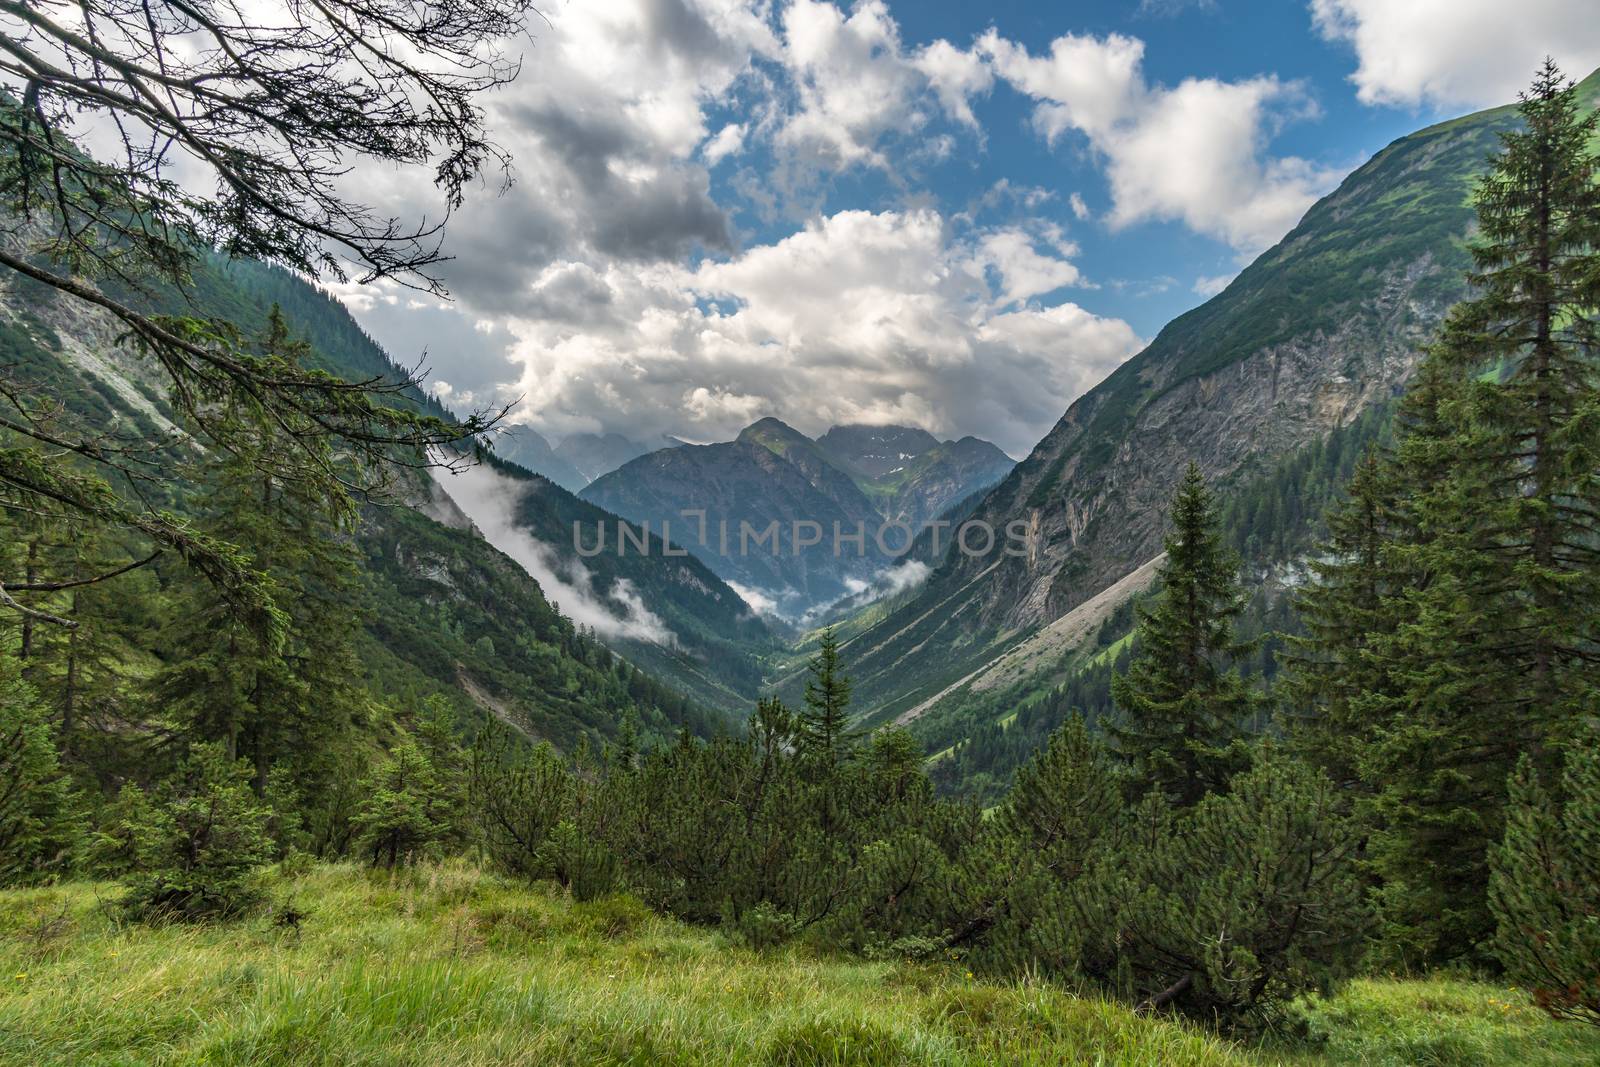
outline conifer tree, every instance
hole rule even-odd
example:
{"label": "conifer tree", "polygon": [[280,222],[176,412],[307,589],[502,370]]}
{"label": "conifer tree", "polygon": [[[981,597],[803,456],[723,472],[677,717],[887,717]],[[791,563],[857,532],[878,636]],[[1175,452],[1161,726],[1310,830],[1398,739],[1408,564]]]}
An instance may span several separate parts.
{"label": "conifer tree", "polygon": [[530,748],[496,720],[481,730],[471,751],[470,806],[477,828],[477,836],[490,862],[507,873],[531,879],[548,875],[546,843],[556,826],[574,816],[576,784],[569,768],[548,742]]}
{"label": "conifer tree", "polygon": [[[211,458],[197,473],[207,492],[200,506],[211,528],[226,541],[248,547],[250,567],[261,573],[284,624],[268,633],[249,627],[212,588],[194,583],[188,604],[173,629],[169,666],[154,679],[153,690],[188,737],[222,743],[230,757],[251,760],[257,793],[264,792],[272,764],[289,755],[296,789],[308,805],[320,805],[340,771],[335,761],[345,738],[369,713],[357,687],[360,673],[352,645],[362,609],[352,549],[344,535],[354,516],[347,503],[319,496],[298,483],[277,481],[264,472],[256,454],[284,447],[283,434],[300,435],[306,427],[263,427],[252,433],[238,431],[234,451]],[[265,356],[297,366],[309,357],[309,345],[290,336],[287,324],[275,306],[259,344]],[[342,463],[326,440],[314,452],[332,468]]]}
{"label": "conifer tree", "polygon": [[977,851],[987,867],[980,922],[989,926],[977,954],[988,967],[1007,973],[1032,967],[1069,978],[1088,977],[1116,989],[1125,983],[1124,953],[1117,943],[1123,931],[1124,910],[1135,895],[1121,868],[1130,846],[1129,817],[1116,769],[1103,744],[1091,735],[1081,715],[1073,714],[1052,734],[1045,748],[1019,769],[1012,790],[989,824],[993,852]]}
{"label": "conifer tree", "polygon": [[1368,925],[1362,886],[1353,862],[1358,839],[1342,810],[1342,799],[1324,774],[1263,744],[1254,753],[1254,766],[1235,777],[1226,793],[1214,793],[1169,821],[1156,819],[1153,841],[1133,846],[1134,876],[1154,889],[1153,900],[1132,910],[1132,967],[1143,1003],[1156,1008],[1167,1002],[1230,1028],[1253,1028],[1274,1022],[1285,1006],[1307,991],[1329,991],[1335,982],[1351,973],[1362,952]]}
{"label": "conifer tree", "polygon": [[1537,744],[1561,732],[1568,721],[1591,710],[1600,687],[1600,544],[1593,536],[1600,504],[1600,269],[1600,189],[1591,145],[1600,126],[1600,114],[1582,108],[1574,85],[1548,59],[1519,106],[1524,128],[1503,134],[1503,150],[1476,190],[1479,237],[1473,247],[1475,296],[1452,310],[1434,357],[1471,383],[1457,412],[1457,478],[1472,478],[1476,495],[1464,520],[1475,529],[1474,547],[1489,557],[1500,619],[1482,648],[1522,682],[1499,697],[1509,725]]}
{"label": "conifer tree", "polygon": [[0,650],[0,887],[42,880],[66,871],[77,839],[74,798],[68,778],[59,766],[53,731],[47,712],[19,671],[17,660]]}
{"label": "conifer tree", "polygon": [[1220,544],[1212,495],[1197,465],[1191,462],[1174,498],[1165,560],[1158,575],[1163,588],[1153,607],[1140,606],[1136,636],[1141,651],[1126,674],[1114,677],[1111,691],[1122,715],[1107,726],[1131,772],[1130,781],[1135,791],[1157,790],[1183,807],[1196,803],[1208,792],[1220,790],[1244,761],[1240,740],[1260,702],[1233,664],[1253,646],[1235,639],[1234,623],[1247,603],[1239,581],[1237,560]]}
{"label": "conifer tree", "polygon": [[367,784],[367,798],[353,820],[362,847],[368,852],[372,866],[392,867],[410,863],[428,853],[449,829],[439,816],[439,785],[435,770],[421,746],[411,737],[403,737],[377,766]]}
{"label": "conifer tree", "polygon": [[809,677],[804,692],[805,709],[801,714],[799,728],[799,744],[802,751],[829,764],[837,763],[853,751],[860,737],[850,726],[848,711],[851,693],[851,680],[841,672],[837,640],[830,626],[821,634],[818,652],[808,664]]}
{"label": "conifer tree", "polygon": [[1600,191],[1589,146],[1597,119],[1581,110],[1574,87],[1547,62],[1520,106],[1524,128],[1503,134],[1503,150],[1477,188],[1480,236],[1473,248],[1476,295],[1453,310],[1408,394],[1393,467],[1395,526],[1384,556],[1396,577],[1388,605],[1393,626],[1366,636],[1365,656],[1385,684],[1362,699],[1370,736],[1359,757],[1374,788],[1372,855],[1382,886],[1387,941],[1413,961],[1435,961],[1485,952],[1493,927],[1485,893],[1490,847],[1501,838],[1507,781],[1521,752],[1531,753],[1541,774],[1554,775],[1554,753],[1600,697],[1600,547],[1593,536],[1600,509],[1600,346]]}
{"label": "conifer tree", "polygon": [[255,898],[250,875],[272,858],[274,846],[267,832],[272,812],[251,792],[249,762],[230,759],[220,743],[193,745],[173,774],[148,792],[130,784],[121,792],[109,827],[99,836],[98,849],[108,870],[119,876],[129,890],[124,903],[137,913],[157,917],[200,917],[237,912]]}
{"label": "conifer tree", "polygon": [[1305,633],[1289,638],[1289,676],[1285,686],[1299,749],[1341,784],[1352,785],[1360,779],[1359,755],[1371,721],[1370,705],[1374,695],[1390,692],[1391,686],[1369,653],[1373,640],[1394,628],[1391,599],[1397,590],[1397,578],[1385,551],[1394,533],[1394,506],[1387,483],[1388,470],[1378,454],[1369,450],[1356,467],[1343,496],[1327,512],[1328,537],[1310,563],[1313,577],[1299,592],[1293,603]]}
{"label": "conifer tree", "polygon": [[1554,798],[1540,781],[1531,757],[1521,759],[1512,781],[1505,839],[1492,855],[1491,905],[1498,925],[1494,951],[1513,981],[1529,986],[1538,1004],[1556,1018],[1578,1019],[1600,1026],[1600,736],[1592,731],[1568,748],[1559,796]]}

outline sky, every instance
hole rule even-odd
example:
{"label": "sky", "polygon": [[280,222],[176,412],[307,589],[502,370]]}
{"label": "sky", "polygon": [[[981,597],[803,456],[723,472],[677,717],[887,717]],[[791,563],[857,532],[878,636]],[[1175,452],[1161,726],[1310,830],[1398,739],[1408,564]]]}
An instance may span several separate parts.
{"label": "sky", "polygon": [[[445,302],[391,284],[334,286],[365,327],[405,366],[425,356],[431,389],[458,410],[515,401],[511,418],[557,441],[578,431],[722,441],[769,414],[813,435],[841,422],[911,423],[947,438],[975,434],[1023,457],[1075,399],[1148,342],[1168,320],[1212,296],[1348,173],[1392,140],[1432,122],[1512,100],[1547,52],[1578,78],[1600,65],[1600,23],[1591,0],[1135,0],[1071,3],[760,0],[551,0],[524,40],[521,76],[486,100],[490,133],[513,154],[513,187],[485,183],[448,222]],[[399,215],[437,210],[426,174],[400,170],[362,173],[364,198]]]}

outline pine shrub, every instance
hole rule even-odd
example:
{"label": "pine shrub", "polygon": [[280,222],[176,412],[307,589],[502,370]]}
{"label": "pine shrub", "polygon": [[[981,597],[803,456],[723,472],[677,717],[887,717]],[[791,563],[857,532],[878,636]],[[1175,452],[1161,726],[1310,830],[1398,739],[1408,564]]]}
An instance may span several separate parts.
{"label": "pine shrub", "polygon": [[1531,759],[1523,757],[1510,783],[1510,805],[1505,839],[1492,856],[1490,903],[1497,921],[1496,954],[1512,979],[1530,987],[1537,1002],[1554,1017],[1581,1020],[1600,1026],[1600,735],[1593,734],[1568,747],[1559,798],[1543,787]]}

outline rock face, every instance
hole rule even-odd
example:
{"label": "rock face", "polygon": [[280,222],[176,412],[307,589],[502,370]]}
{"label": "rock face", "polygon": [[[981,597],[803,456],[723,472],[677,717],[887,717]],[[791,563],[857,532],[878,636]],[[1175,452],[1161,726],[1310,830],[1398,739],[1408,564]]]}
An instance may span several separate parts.
{"label": "rock face", "polygon": [[[815,441],[773,417],[748,426],[733,442],[702,446],[683,445],[640,456],[591,484],[582,494],[586,500],[661,532],[665,523],[673,541],[699,557],[719,575],[744,587],[758,601],[771,600],[782,613],[795,616],[861,589],[895,562],[895,556],[915,534],[952,504],[1000,480],[1015,464],[995,446],[975,438],[941,442],[925,431],[906,427],[837,427]],[[779,530],[777,547],[755,540],[775,522]],[[798,540],[821,539],[814,545],[795,545]],[[859,530],[865,533],[861,545],[852,540]],[[842,535],[835,550],[835,527]]]}
{"label": "rock face", "polygon": [[[1052,431],[977,507],[972,516],[998,530],[1014,523],[1027,531],[1026,551],[977,558],[949,551],[919,595],[861,632],[846,648],[861,705],[884,719],[913,707],[1101,592],[1160,552],[1166,502],[1190,459],[1225,491],[1400,391],[1447,308],[1465,294],[1472,183],[1516,114],[1508,106],[1445,123],[1398,140],[1356,171],[1311,210],[1292,232],[1238,276],[1222,294],[1170,323],[1149,346],[1072,405]],[[1600,90],[1600,76],[1591,76],[1584,88]]]}

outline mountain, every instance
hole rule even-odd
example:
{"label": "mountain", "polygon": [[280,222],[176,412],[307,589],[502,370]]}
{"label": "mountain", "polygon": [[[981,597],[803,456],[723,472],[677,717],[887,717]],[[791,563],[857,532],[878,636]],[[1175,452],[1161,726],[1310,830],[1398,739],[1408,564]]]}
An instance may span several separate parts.
{"label": "mountain", "polygon": [[[826,465],[814,466],[803,449],[788,456],[742,436],[737,441],[662,450],[642,456],[591,484],[581,498],[669,536],[721,576],[740,585],[755,606],[770,596],[784,613],[793,615],[846,594],[848,579],[860,581],[888,564],[868,536],[865,555],[847,545],[843,557],[834,557],[831,536],[836,522],[842,530],[875,529],[878,519],[869,502],[844,473]],[[795,551],[797,525],[812,522],[828,535]],[[704,526],[682,514],[687,511],[703,511]],[[776,543],[762,536],[776,523]],[[811,528],[801,526],[802,542]],[[811,467],[817,478],[808,477],[806,467]]]}
{"label": "mountain", "polygon": [[[1510,105],[1446,122],[1397,140],[1356,170],[1214,299],[1174,320],[1142,351],[1072,405],[1048,435],[974,510],[971,519],[999,532],[1013,524],[1026,535],[1015,554],[946,552],[920,593],[857,627],[844,651],[855,675],[857,699],[873,721],[953,714],[986,691],[1028,691],[1046,683],[1118,604],[1147,586],[1161,545],[1164,509],[1177,479],[1191,458],[1227,494],[1238,494],[1398,394],[1441,317],[1466,291],[1472,184],[1516,115]],[[1591,99],[1600,88],[1599,71],[1582,85]]]}
{"label": "mountain", "polygon": [[878,478],[902,469],[906,462],[938,446],[939,441],[924,429],[901,426],[879,426],[855,424],[833,427],[816,440],[819,446],[865,477]]}
{"label": "mountain", "polygon": [[[873,587],[893,568],[905,544],[951,504],[1001,479],[1014,464],[997,447],[974,438],[941,442],[923,430],[905,427],[836,427],[815,441],[776,418],[765,418],[745,428],[733,442],[663,449],[634,459],[585,488],[581,497],[669,536],[745,592],[753,601],[792,617]],[[755,539],[775,522],[779,533],[778,545]],[[684,513],[705,512],[704,536],[698,518]],[[862,545],[848,539],[864,530]],[[834,529],[842,534],[835,552]]]}
{"label": "mountain", "polygon": [[901,522],[917,533],[966,497],[1000,482],[1017,464],[994,444],[971,436],[952,441],[934,442],[918,454],[897,446],[891,453],[893,465],[887,466],[885,451],[873,448],[862,455],[828,445],[826,436],[818,441],[830,454],[846,457],[861,468],[888,467],[863,484],[881,514],[889,521]]}
{"label": "mountain", "polygon": [[[356,534],[364,595],[372,607],[361,653],[374,691],[437,691],[563,746],[610,737],[630,708],[657,737],[685,727],[702,734],[723,729],[753,701],[773,638],[733,591],[696,560],[652,554],[580,560],[572,546],[574,521],[597,525],[619,521],[543,478],[492,457],[474,471],[489,479],[511,516],[502,529],[480,529],[451,495],[462,487],[404,473],[398,494],[405,506],[367,506]],[[73,417],[113,437],[121,426],[170,430],[171,410],[147,361],[122,342],[123,329],[101,310],[7,272],[0,282],[0,344],[44,394],[65,398]],[[198,265],[186,294],[116,291],[116,296],[141,307],[228,318],[250,336],[260,332],[273,305],[281,306],[292,333],[311,341],[313,366],[350,379],[395,378],[401,373],[337,300],[286,271],[259,263],[212,258]],[[574,597],[621,620],[608,632],[576,615]],[[524,560],[530,545],[546,565],[544,588]],[[446,415],[436,402],[413,390],[408,402],[433,414]],[[553,582],[566,592],[566,612],[551,603]],[[653,619],[656,629],[626,623]],[[182,508],[182,495],[162,505]]]}
{"label": "mountain", "polygon": [[578,492],[592,479],[550,445],[547,439],[529,426],[515,425],[507,429],[495,439],[495,450],[497,455],[530,471],[541,475],[570,492]]}
{"label": "mountain", "polygon": [[584,485],[634,459],[656,449],[675,446],[678,442],[663,438],[652,444],[643,443],[614,432],[600,434],[586,433],[573,434],[562,440],[555,450],[558,457],[581,473]]}

